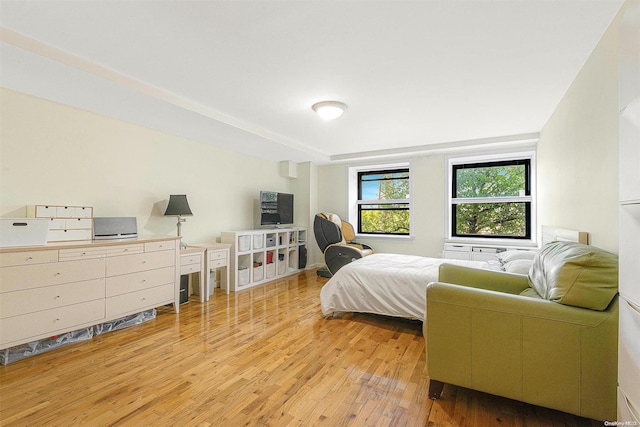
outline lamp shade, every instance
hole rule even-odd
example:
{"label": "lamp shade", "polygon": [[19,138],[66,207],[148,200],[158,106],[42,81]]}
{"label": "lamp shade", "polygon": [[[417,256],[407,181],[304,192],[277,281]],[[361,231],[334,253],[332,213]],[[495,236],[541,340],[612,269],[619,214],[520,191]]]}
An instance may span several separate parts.
{"label": "lamp shade", "polygon": [[169,203],[164,214],[166,216],[189,216],[193,215],[188,203],[186,195],[170,195]]}

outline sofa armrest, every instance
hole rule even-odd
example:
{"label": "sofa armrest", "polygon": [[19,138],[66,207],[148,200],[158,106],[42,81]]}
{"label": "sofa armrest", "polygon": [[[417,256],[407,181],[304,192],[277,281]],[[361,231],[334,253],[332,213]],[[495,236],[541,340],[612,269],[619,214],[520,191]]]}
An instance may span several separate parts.
{"label": "sofa armrest", "polygon": [[596,327],[611,317],[614,306],[617,312],[617,299],[616,297],[607,311],[598,311],[565,305],[542,299],[534,298],[496,291],[462,286],[454,284],[438,282],[431,282],[427,288],[427,307],[432,303],[449,304],[479,310],[515,314],[524,317],[535,318],[590,327]]}
{"label": "sofa armrest", "polygon": [[524,275],[502,272],[500,271],[486,270],[444,263],[439,268],[439,282],[444,282],[469,287],[485,289],[500,292],[512,294],[518,294],[529,287],[528,277]]}

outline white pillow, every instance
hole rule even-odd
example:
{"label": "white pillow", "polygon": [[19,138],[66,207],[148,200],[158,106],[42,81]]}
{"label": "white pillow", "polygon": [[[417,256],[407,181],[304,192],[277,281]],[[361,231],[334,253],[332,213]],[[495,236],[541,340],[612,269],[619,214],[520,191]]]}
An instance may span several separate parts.
{"label": "white pillow", "polygon": [[517,259],[503,264],[505,271],[510,273],[514,273],[528,275],[533,260],[527,259]]}
{"label": "white pillow", "polygon": [[496,257],[504,264],[511,261],[524,259],[525,260],[532,260],[536,257],[536,252],[523,250],[514,250],[510,251],[505,251],[497,254]]}

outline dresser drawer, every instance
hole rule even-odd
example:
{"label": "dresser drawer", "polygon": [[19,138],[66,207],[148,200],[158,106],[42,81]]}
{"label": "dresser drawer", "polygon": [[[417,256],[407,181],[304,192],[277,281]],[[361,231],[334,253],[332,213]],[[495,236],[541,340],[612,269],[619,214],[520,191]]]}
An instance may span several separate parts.
{"label": "dresser drawer", "polygon": [[4,267],[0,269],[0,292],[8,292],[57,285],[67,283],[89,280],[104,277],[105,267],[105,261],[102,259],[92,259],[88,260],[73,261],[44,264]]}
{"label": "dresser drawer", "polygon": [[70,331],[86,325],[98,323],[104,319],[105,309],[105,302],[103,298],[98,300],[52,309],[8,318],[0,320],[0,346],[4,347],[14,341],[27,342],[35,339]]}
{"label": "dresser drawer", "polygon": [[200,264],[191,264],[187,265],[181,265],[180,270],[180,274],[182,275],[189,274],[201,271]]}
{"label": "dresser drawer", "polygon": [[112,246],[107,247],[107,256],[111,257],[112,256],[116,256],[134,254],[144,253],[144,244],[140,243],[141,244],[131,244]]}
{"label": "dresser drawer", "polygon": [[89,259],[104,258],[106,255],[106,249],[103,247],[87,247],[83,248],[61,249],[59,252],[59,261],[68,261],[85,259]]}
{"label": "dresser drawer", "polygon": [[120,275],[160,268],[167,267],[175,265],[175,258],[174,251],[161,251],[139,254],[106,258],[106,273],[107,277]]}
{"label": "dresser drawer", "polygon": [[106,296],[109,297],[132,292],[169,283],[175,283],[175,271],[174,267],[167,267],[159,269],[111,277],[106,278]]}
{"label": "dresser drawer", "polygon": [[148,242],[144,244],[144,248],[145,252],[163,251],[168,250],[175,250],[176,246],[176,240],[168,240],[166,241]]}
{"label": "dresser drawer", "polygon": [[102,278],[93,280],[19,291],[2,293],[0,295],[0,318],[6,318],[75,304],[98,299],[103,299],[105,295],[105,280]]}
{"label": "dresser drawer", "polygon": [[142,290],[107,298],[106,303],[106,314],[107,318],[112,319],[126,315],[139,312],[147,309],[174,302],[174,284],[167,284],[160,286]]}
{"label": "dresser drawer", "polygon": [[44,250],[42,251],[14,252],[0,254],[0,267],[16,266],[21,265],[27,265],[49,263],[53,263],[58,261],[58,250]]}
{"label": "dresser drawer", "polygon": [[222,259],[226,260],[227,258],[227,251],[223,250],[219,251],[208,251],[208,259],[211,261]]}

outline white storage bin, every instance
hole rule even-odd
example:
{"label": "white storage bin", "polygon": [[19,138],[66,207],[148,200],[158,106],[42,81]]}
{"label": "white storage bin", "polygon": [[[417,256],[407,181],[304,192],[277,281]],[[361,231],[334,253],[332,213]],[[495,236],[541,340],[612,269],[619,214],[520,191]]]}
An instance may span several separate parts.
{"label": "white storage bin", "polygon": [[260,265],[262,266],[254,267],[253,270],[253,281],[256,282],[264,279],[264,266]]}
{"label": "white storage bin", "polygon": [[0,219],[0,247],[33,246],[42,246],[47,243],[49,226],[49,218],[7,218],[5,219]]}
{"label": "white storage bin", "polygon": [[287,266],[285,261],[283,260],[278,262],[278,274],[282,274],[281,275],[286,273]]}
{"label": "white storage bin", "polygon": [[238,236],[238,252],[242,252],[250,250],[251,246],[251,236],[247,235],[241,235],[243,236]]}
{"label": "white storage bin", "polygon": [[243,269],[239,269],[238,272],[238,280],[239,286],[245,286],[249,284],[249,269],[245,268]]}
{"label": "white storage bin", "polygon": [[276,272],[276,267],[275,263],[271,263],[266,265],[266,278],[271,278],[275,276]]}
{"label": "white storage bin", "polygon": [[263,238],[264,240],[264,235],[260,234],[258,234],[253,236],[253,248],[255,249],[259,249],[263,248],[264,244]]}

